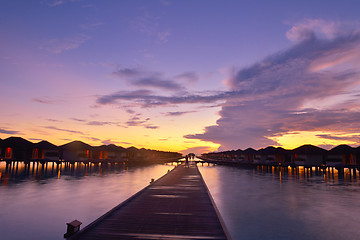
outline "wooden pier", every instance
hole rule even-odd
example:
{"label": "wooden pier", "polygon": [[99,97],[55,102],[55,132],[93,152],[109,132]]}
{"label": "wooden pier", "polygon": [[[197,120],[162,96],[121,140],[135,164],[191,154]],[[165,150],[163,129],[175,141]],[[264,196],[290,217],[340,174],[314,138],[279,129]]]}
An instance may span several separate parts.
{"label": "wooden pier", "polygon": [[158,180],[152,183],[147,187],[139,192],[98,219],[70,238],[71,240],[76,239],[92,240],[99,239],[209,239],[230,239],[224,224],[199,171],[195,164],[190,164],[189,168],[182,165],[178,166]]}

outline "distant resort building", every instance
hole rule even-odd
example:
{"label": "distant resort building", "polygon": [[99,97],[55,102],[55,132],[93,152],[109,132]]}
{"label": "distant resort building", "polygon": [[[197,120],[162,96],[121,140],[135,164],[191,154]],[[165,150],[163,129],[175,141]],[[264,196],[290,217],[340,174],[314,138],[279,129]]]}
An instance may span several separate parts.
{"label": "distant resort building", "polygon": [[1,159],[3,154],[2,141],[3,141],[0,137],[0,161]]}
{"label": "distant resort building", "polygon": [[90,161],[92,157],[93,147],[83,142],[79,141],[74,141],[60,146],[61,152],[61,159],[62,159],[69,162],[84,162],[86,163]]}
{"label": "distant resort building", "polygon": [[141,158],[142,158],[142,154],[138,151],[138,149],[134,147],[129,147],[131,148],[127,148],[127,157],[129,161],[132,161],[137,160]]}
{"label": "distant resort building", "polygon": [[326,162],[327,166],[332,166],[351,165],[359,165],[359,152],[360,154],[359,148],[353,148],[347,145],[340,145],[330,150],[328,153]]}
{"label": "distant resort building", "polygon": [[292,150],[292,158],[294,163],[298,166],[303,166],[307,167],[314,166],[322,166],[325,162],[327,151],[324,149],[311,145],[304,145],[302,146]]}
{"label": "distant resort building", "polygon": [[96,147],[93,148],[93,152],[92,157],[93,160],[101,161],[106,160],[104,161],[111,162],[126,161],[127,159],[127,152],[125,148],[117,146],[113,144],[109,144],[111,145],[104,145]]}
{"label": "distant resort building", "polygon": [[319,147],[311,145],[304,145],[292,150],[287,150],[280,147],[269,147],[257,150],[250,148],[243,151],[239,149],[230,151],[206,153],[201,155],[202,158],[221,164],[237,164],[242,165],[246,164],[261,165],[282,166],[286,167],[289,166],[293,167],[302,166],[307,168],[312,167],[335,167],[342,168],[346,167],[351,168],[356,168],[360,169],[360,147],[354,148],[347,145],[340,145],[328,151]]}
{"label": "distant resort building", "polygon": [[18,137],[11,137],[1,141],[1,147],[2,151],[1,152],[1,159],[2,159],[6,161],[25,161],[31,159],[31,152],[33,143],[22,138]]}
{"label": "distant resort building", "polygon": [[47,141],[41,141],[41,142],[34,144],[33,145],[32,152],[32,156],[31,160],[36,161],[47,161],[56,162],[60,160],[60,148],[55,145]]}
{"label": "distant resort building", "polygon": [[254,161],[255,163],[270,164],[280,164],[278,165],[285,164],[290,164],[290,160],[288,152],[284,149],[280,147],[275,148],[271,146],[257,151],[256,156]]}
{"label": "distant resort building", "polygon": [[5,161],[9,162],[14,161],[22,161],[27,163],[31,161],[46,162],[57,162],[59,163],[63,161],[73,163],[77,162],[90,163],[110,163],[121,162],[126,163],[130,162],[137,163],[157,163],[166,162],[182,158],[182,154],[175,152],[169,152],[145,149],[146,148],[138,149],[134,147],[124,148],[113,144],[94,147],[81,141],[74,141],[61,146],[57,146],[47,141],[42,141],[37,143],[33,143],[20,137],[10,137],[4,140],[0,139],[0,161]]}

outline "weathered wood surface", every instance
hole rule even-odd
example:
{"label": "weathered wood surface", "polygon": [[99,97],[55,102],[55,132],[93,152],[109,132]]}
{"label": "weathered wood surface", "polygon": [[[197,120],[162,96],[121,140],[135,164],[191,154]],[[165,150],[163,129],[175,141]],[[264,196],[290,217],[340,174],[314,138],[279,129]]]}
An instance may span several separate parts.
{"label": "weathered wood surface", "polygon": [[93,223],[71,238],[72,239],[87,239],[91,240],[100,239],[206,239],[230,239],[200,173],[195,164],[187,168],[182,164],[146,188]]}

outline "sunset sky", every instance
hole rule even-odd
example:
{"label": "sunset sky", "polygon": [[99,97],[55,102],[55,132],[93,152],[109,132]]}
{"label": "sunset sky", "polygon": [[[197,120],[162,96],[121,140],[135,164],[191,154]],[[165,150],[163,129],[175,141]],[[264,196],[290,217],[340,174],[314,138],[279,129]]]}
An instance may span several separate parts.
{"label": "sunset sky", "polygon": [[338,144],[360,145],[360,0],[327,1],[267,1],[223,1],[123,0],[119,1],[79,0],[1,0],[0,5],[0,109],[0,138],[18,136],[36,142],[44,139],[59,145],[78,139],[94,146],[113,143],[125,147],[149,148],[168,151],[197,152],[265,147],[270,145],[294,148],[304,144],[314,144],[328,149]]}

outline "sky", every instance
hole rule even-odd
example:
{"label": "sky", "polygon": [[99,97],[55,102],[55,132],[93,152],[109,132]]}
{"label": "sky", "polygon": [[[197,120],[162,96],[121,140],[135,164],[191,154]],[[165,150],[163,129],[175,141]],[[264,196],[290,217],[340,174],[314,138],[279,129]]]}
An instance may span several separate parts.
{"label": "sky", "polygon": [[47,140],[59,146],[75,139],[95,146],[112,143],[121,146],[194,153],[275,146],[291,149],[307,143],[329,149],[342,143],[357,147],[360,142],[360,37],[360,0],[330,1],[269,1],[265,0],[235,1],[125,0],[121,1],[79,0],[0,0],[0,110],[0,138],[19,136],[34,142]]}

